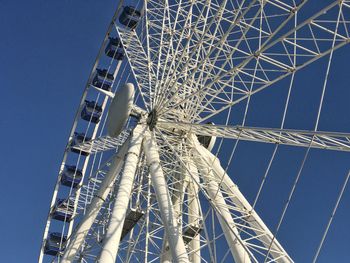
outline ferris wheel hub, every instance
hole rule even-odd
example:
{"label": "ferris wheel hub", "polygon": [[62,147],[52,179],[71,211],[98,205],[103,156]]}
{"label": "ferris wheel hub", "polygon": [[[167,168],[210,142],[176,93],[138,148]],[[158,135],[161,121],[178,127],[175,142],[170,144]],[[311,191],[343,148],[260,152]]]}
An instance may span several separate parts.
{"label": "ferris wheel hub", "polygon": [[148,115],[147,119],[147,123],[151,131],[153,130],[156,125],[158,120],[157,112],[154,108]]}

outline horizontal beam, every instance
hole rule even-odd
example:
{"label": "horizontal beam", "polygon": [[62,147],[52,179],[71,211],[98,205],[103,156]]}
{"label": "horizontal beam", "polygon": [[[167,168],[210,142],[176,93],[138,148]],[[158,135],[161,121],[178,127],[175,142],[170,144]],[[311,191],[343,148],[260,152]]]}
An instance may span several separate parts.
{"label": "horizontal beam", "polygon": [[116,138],[108,136],[99,137],[93,140],[81,143],[73,146],[71,149],[79,150],[85,152],[89,152],[87,153],[94,154],[103,151],[105,151],[115,149],[122,145],[126,140],[131,132],[126,130],[127,131],[122,131],[120,135]]}
{"label": "horizontal beam", "polygon": [[196,124],[176,122],[171,122],[159,121],[158,126],[162,129],[169,131],[180,133],[183,132],[187,133],[190,132],[197,135],[210,136],[247,141],[270,143],[293,146],[307,147],[330,150],[343,151],[350,151],[350,133],[325,132],[319,131],[309,131],[285,129],[264,128],[260,128],[236,126],[215,125],[207,124]]}

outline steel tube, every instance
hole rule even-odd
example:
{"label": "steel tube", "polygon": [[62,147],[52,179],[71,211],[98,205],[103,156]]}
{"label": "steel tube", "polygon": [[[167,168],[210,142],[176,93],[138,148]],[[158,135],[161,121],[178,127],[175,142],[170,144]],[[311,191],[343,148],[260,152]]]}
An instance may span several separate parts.
{"label": "steel tube", "polygon": [[72,234],[70,238],[64,254],[61,259],[61,263],[68,263],[74,260],[76,255],[84,241],[87,234],[98,214],[113,185],[114,180],[121,170],[128,145],[128,141],[126,141],[112,161],[108,172],[103,180],[100,188],[96,195],[92,199],[90,204],[87,209],[86,213],[81,220],[76,229]]}
{"label": "steel tube", "polygon": [[[277,263],[289,263],[294,262],[289,256],[280,243],[275,239],[271,245],[273,239],[273,235],[269,229],[262,220],[240,191],[237,186],[231,179],[225,171],[221,165],[219,159],[206,149],[202,146],[198,146],[200,151],[206,162],[208,166],[209,163],[211,167],[216,178],[222,179],[222,187],[228,194],[230,192],[229,197],[234,204],[242,208],[250,214],[246,219],[250,226],[254,229],[260,229],[255,233],[260,236],[259,239],[267,249],[271,244],[270,254],[275,258]],[[262,235],[262,230],[266,234]]]}
{"label": "steel tube", "polygon": [[[229,209],[227,205],[217,182],[211,179],[214,178],[212,169],[202,158],[200,155],[195,155],[194,158],[195,162],[198,164],[198,168],[201,174],[204,181],[204,186],[217,212],[218,219],[230,249],[235,262],[238,263],[250,263],[251,261],[249,255],[245,249],[242,244],[243,243]],[[203,146],[198,146],[198,150],[203,150],[199,147]]]}
{"label": "steel tube", "polygon": [[117,195],[113,205],[111,217],[109,221],[106,234],[103,240],[102,249],[97,261],[105,263],[112,263],[116,262],[117,255],[121,236],[131,194],[141,150],[144,131],[144,127],[138,125],[134,129],[129,149],[126,156],[124,170],[120,182]]}
{"label": "steel tube", "polygon": [[154,188],[160,211],[162,220],[164,225],[166,234],[168,238],[170,248],[172,256],[174,262],[189,262],[187,253],[184,242],[182,238],[181,231],[180,227],[176,219],[175,213],[168,189],[167,183],[165,178],[161,167],[157,144],[155,140],[152,135],[148,132],[145,137],[144,144],[144,149],[151,176],[151,180]]}

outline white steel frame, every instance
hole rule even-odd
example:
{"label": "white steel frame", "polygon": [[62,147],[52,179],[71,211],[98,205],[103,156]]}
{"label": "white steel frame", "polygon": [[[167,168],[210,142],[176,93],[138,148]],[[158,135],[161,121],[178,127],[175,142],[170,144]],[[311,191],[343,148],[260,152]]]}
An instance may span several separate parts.
{"label": "white steel frame", "polygon": [[[106,169],[98,169],[96,178],[83,179],[78,188],[68,198],[74,202],[74,215],[81,210],[79,221],[75,226],[74,219],[68,224],[68,243],[58,261],[63,262],[81,261],[116,262],[156,261],[167,262],[274,262],[289,263],[293,260],[238,188],[220,162],[218,157],[199,143],[199,136],[267,143],[346,152],[350,151],[350,134],[318,131],[317,127],[312,131],[277,128],[256,128],[243,125],[228,126],[231,107],[246,99],[248,108],[250,97],[288,76],[292,76],[301,69],[350,42],[350,0],[333,1],[318,12],[300,23],[297,15],[309,1],[279,0],[235,0],[163,1],[149,0],[142,3],[142,17],[137,28],[133,30],[118,23],[118,16],[122,10],[123,0],[119,3],[92,71],[75,118],[69,141],[71,140],[78,124],[80,111],[91,87],[91,78],[97,67],[109,35],[113,32],[120,38],[129,67],[137,87],[139,96],[133,111],[138,118],[136,126],[129,125],[116,139],[105,135],[97,136],[99,125],[94,126],[91,141],[75,145],[75,149],[95,154],[117,149],[117,153],[106,164]],[[52,208],[56,202],[61,180],[60,176],[65,164],[70,146],[68,142],[51,203],[50,211],[44,233],[39,262],[44,260],[44,247],[50,228]],[[228,111],[225,125],[205,124],[210,120]],[[100,90],[104,110],[113,93]],[[114,67],[113,76],[122,78],[120,60]],[[90,163],[88,156],[83,162],[82,171],[84,175]],[[218,247],[222,245],[225,255],[218,255]]]}

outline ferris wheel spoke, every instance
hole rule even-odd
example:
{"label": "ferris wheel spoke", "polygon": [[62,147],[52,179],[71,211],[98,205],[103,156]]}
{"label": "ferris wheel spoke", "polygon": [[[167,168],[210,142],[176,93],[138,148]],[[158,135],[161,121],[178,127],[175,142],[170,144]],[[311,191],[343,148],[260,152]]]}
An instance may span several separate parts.
{"label": "ferris wheel spoke", "polygon": [[[150,59],[150,43],[149,26],[150,22],[148,16],[149,11],[147,3],[147,1],[143,1],[144,6],[143,7],[145,33],[146,36],[145,37],[146,44],[145,51],[146,54],[148,59]],[[152,85],[152,79],[151,74],[148,75],[149,79],[149,84],[148,82],[149,88],[150,104],[150,108],[153,108],[153,103],[154,103],[152,98],[154,93],[155,86]],[[157,84],[157,76],[153,76],[156,78],[154,79],[156,86]],[[151,67],[151,62],[150,60],[148,66]]]}
{"label": "ferris wheel spoke", "polygon": [[[224,110],[254,94],[259,92],[295,72],[335,50],[349,43],[350,38],[348,34],[350,17],[349,16],[349,7],[342,2],[336,1],[325,8],[284,35],[251,54],[238,65],[216,76],[213,81],[206,84],[204,88],[191,94],[183,101],[178,102],[174,107],[197,96],[202,96],[207,98],[211,106],[206,108],[206,112],[202,112],[202,121],[216,115]],[[231,91],[233,88],[235,95],[233,100],[228,100],[225,94]],[[254,64],[258,62],[262,70],[254,73]],[[253,82],[253,87],[252,91],[247,91],[246,86],[251,84]],[[234,87],[232,87],[232,80],[235,79]],[[343,15],[338,17],[339,12]]]}
{"label": "ferris wheel spoke", "polygon": [[[219,26],[221,35],[216,36],[218,45],[210,42],[209,54],[214,53],[214,57],[209,55],[203,60],[209,59],[210,66],[204,67],[199,70],[203,79],[202,83],[206,83],[212,80],[227,67],[231,68],[237,63],[235,59],[243,56],[233,56],[241,42],[244,42],[249,52],[252,50],[250,42],[255,40],[251,36],[249,42],[246,36],[247,32],[252,28],[259,31],[259,36],[255,39],[263,39],[263,34],[267,36],[269,34],[263,31],[260,24],[260,28],[253,28],[254,21],[260,19],[261,20],[264,8],[267,2],[256,5],[252,1],[249,6],[243,10],[237,9],[237,14],[235,19],[228,29],[224,29],[220,24]],[[193,115],[197,115],[196,117],[206,108],[209,103],[207,102],[206,96],[199,96],[200,107],[192,107],[192,112],[190,115],[193,120]],[[249,24],[246,22],[245,15],[251,11],[255,6],[259,7],[253,18],[249,18]],[[232,35],[235,35],[235,39],[239,39],[236,44],[227,38]],[[241,32],[241,38],[237,37],[237,33]],[[237,28],[239,30],[231,30]],[[204,99],[206,103],[202,103]],[[230,46],[235,45],[235,48]],[[259,43],[260,48],[261,43]]]}
{"label": "ferris wheel spoke", "polygon": [[[207,53],[207,49],[211,49],[210,43],[214,42],[216,32],[220,29],[220,22],[223,18],[224,11],[225,12],[229,13],[230,19],[235,15],[232,14],[236,12],[236,8],[225,8],[227,1],[221,1],[219,4],[212,0],[209,4],[205,2],[201,3],[204,7],[196,6],[196,9],[201,10],[199,14],[193,15],[195,21],[192,21],[188,35],[186,44],[182,51],[178,57],[176,67],[171,76],[167,75],[167,82],[165,85],[166,93],[162,96],[163,100],[177,94],[180,89],[181,83],[178,83],[186,79],[190,81],[193,77],[193,70],[198,69],[197,65],[203,60],[202,56]],[[247,1],[242,1],[242,4],[238,4],[239,8]],[[186,85],[185,87],[182,89],[186,90]],[[208,23],[207,20],[211,20]]]}
{"label": "ferris wheel spoke", "polygon": [[206,136],[210,136],[247,141],[252,141],[256,142],[269,143],[294,146],[315,148],[328,150],[345,151],[350,151],[350,133],[325,132],[319,131],[309,131],[271,128],[259,128],[239,126],[216,125],[206,124],[195,124],[176,122],[178,123],[170,122],[164,122],[160,121],[159,126],[163,129],[177,133],[186,132],[190,132],[197,135]]}
{"label": "ferris wheel spoke", "polygon": [[151,97],[151,105],[153,109],[154,105],[157,98],[158,90],[160,86],[160,73],[164,68],[164,51],[170,51],[171,47],[170,45],[171,41],[168,41],[167,38],[169,31],[169,10],[168,1],[144,1],[144,9],[145,13],[144,17],[145,21],[146,41],[146,48],[147,56],[150,62],[148,66],[153,70],[155,79],[153,85],[150,87],[151,91],[150,95]]}
{"label": "ferris wheel spoke", "polygon": [[[175,93],[177,96],[181,90],[186,90],[186,85],[180,83],[191,81],[194,76],[194,72],[205,66],[204,62],[211,63],[207,61],[212,51],[212,47],[215,40],[219,46],[222,41],[216,41],[219,39],[215,36],[221,27],[220,22],[224,17],[224,12],[229,13],[228,16],[232,20],[231,16],[236,18],[246,1],[244,0],[236,7],[232,6],[229,11],[227,7],[226,8],[227,1],[223,1],[219,4],[215,5],[212,1],[208,6],[205,2],[201,12],[203,13],[205,9],[207,12],[203,18],[207,18],[201,23],[199,17],[195,24],[191,28],[190,36],[187,41],[186,46],[182,51],[181,55],[177,59],[184,63],[177,63],[176,67],[171,77],[167,77],[168,82],[165,86],[167,89],[167,93],[163,96],[163,100],[166,99],[173,98]],[[251,3],[246,9],[248,10],[255,3]],[[190,39],[193,39],[193,44],[191,45]],[[210,17],[210,23],[206,22]],[[232,24],[230,28],[233,28]]]}
{"label": "ferris wheel spoke", "polygon": [[[118,137],[109,137],[109,127],[97,124],[106,122],[108,115],[95,109],[90,113],[95,119],[86,123],[87,117],[81,113],[86,104],[80,103],[54,192],[39,259],[46,258],[66,262],[76,260],[80,262],[102,261],[111,262],[168,262],[172,261],[195,262],[266,262],[293,263],[292,259],[276,239],[289,199],[274,234],[255,211],[256,204],[273,162],[279,161],[274,157],[277,150],[284,145],[337,151],[350,152],[350,133],[317,131],[333,51],[350,43],[350,0],[332,0],[320,3],[319,12],[312,16],[308,15],[307,0],[142,0],[134,6],[121,0],[95,64],[83,98],[95,99],[97,104],[103,100],[102,109],[109,106],[108,100],[116,95],[92,83],[108,64],[107,73],[115,68],[114,74],[107,75],[104,80],[113,78],[110,90],[125,80],[137,84],[137,96],[126,124]],[[295,73],[326,55],[330,57],[320,101],[315,131],[284,129]],[[232,180],[230,172],[241,170],[231,165],[239,141],[245,141],[275,144],[275,148],[252,206]],[[245,127],[252,99],[264,99],[254,95],[279,82],[288,75],[292,75],[280,128]],[[246,106],[236,108],[239,114],[234,120],[241,122],[240,126],[230,126],[235,104],[246,101]],[[227,154],[222,147],[229,140],[235,140],[233,150]],[[52,242],[60,238],[56,253],[48,249]],[[215,142],[213,136],[221,139],[215,146],[216,154],[210,152]],[[142,136],[137,139],[135,130],[142,126]],[[225,170],[219,160],[222,156],[227,161]],[[132,151],[132,144],[137,140],[137,151]],[[208,124],[212,120],[226,125]],[[73,138],[73,132],[85,139]],[[125,69],[117,74],[122,63]],[[75,174],[68,174],[67,165]],[[56,224],[63,227],[56,233]],[[118,149],[116,154],[106,151]],[[205,148],[207,139],[211,147]],[[57,221],[50,226],[50,219]]]}
{"label": "ferris wheel spoke", "polygon": [[[232,57],[236,65],[253,53],[251,51],[252,48],[256,49],[261,47],[263,40],[264,44],[268,43],[273,36],[294,16],[294,11],[301,8],[305,1],[297,7],[293,1],[290,5],[266,1],[262,3],[248,2],[249,6],[244,6],[244,1],[237,6],[227,7],[222,16],[223,24],[230,16],[232,21],[228,28],[224,28],[220,25],[221,19],[218,19],[217,28],[212,34],[211,41],[203,45],[209,49],[205,56],[198,65],[192,72],[193,73],[202,71],[204,76],[204,83],[215,78],[218,74],[227,71],[227,65]],[[276,17],[281,19],[281,23],[273,23],[278,25],[277,29],[271,29],[269,23],[269,19],[276,20]],[[274,6],[276,10],[273,11],[271,15],[266,15],[265,6],[266,7]],[[205,64],[210,64],[210,67],[200,68]],[[248,53],[242,50],[248,47]],[[168,107],[174,96],[169,101],[167,105]],[[263,27],[266,27],[268,31],[264,31]],[[234,13],[229,9],[232,9],[236,12]],[[247,36],[248,33],[254,36]]]}
{"label": "ferris wheel spoke", "polygon": [[[246,251],[250,250],[250,256],[252,256],[253,252],[258,252],[259,255],[266,256],[263,258],[273,259],[277,262],[294,262],[276,239],[268,228],[246,199],[221,166],[220,161],[210,152],[205,148],[199,144],[198,140],[195,137],[192,141],[195,149],[193,157],[198,167],[201,172],[202,176],[206,176],[206,180],[213,189],[209,190],[209,194],[212,199],[218,198],[221,199],[221,207],[226,207],[227,211],[223,211],[229,219],[228,212],[234,220],[230,223],[239,229],[240,236],[242,237],[241,244],[245,247]],[[271,240],[275,240],[273,244],[275,246],[270,248]],[[227,196],[224,200],[220,197],[224,192],[225,196]],[[240,237],[235,234],[236,239]]]}
{"label": "ferris wheel spoke", "polygon": [[[168,28],[169,42],[169,46],[165,61],[163,68],[162,81],[162,90],[159,91],[158,95],[159,97],[157,107],[159,107],[172,91],[172,88],[167,88],[175,83],[176,83],[175,78],[186,75],[186,70],[180,74],[178,69],[188,58],[188,51],[191,47],[192,42],[191,37],[196,36],[195,31],[198,35],[206,27],[209,16],[209,11],[213,1],[191,1],[187,3],[180,1],[177,7],[176,14],[173,15],[174,17],[173,21],[170,21],[172,25]],[[198,12],[195,15],[194,12]]]}
{"label": "ferris wheel spoke", "polygon": [[147,109],[150,110],[150,102],[152,95],[151,89],[155,86],[156,78],[155,74],[151,66],[151,62],[146,52],[143,47],[142,43],[134,30],[125,29],[115,25],[116,30],[120,38],[127,57],[132,71],[136,81],[137,81],[137,85],[144,104]]}

